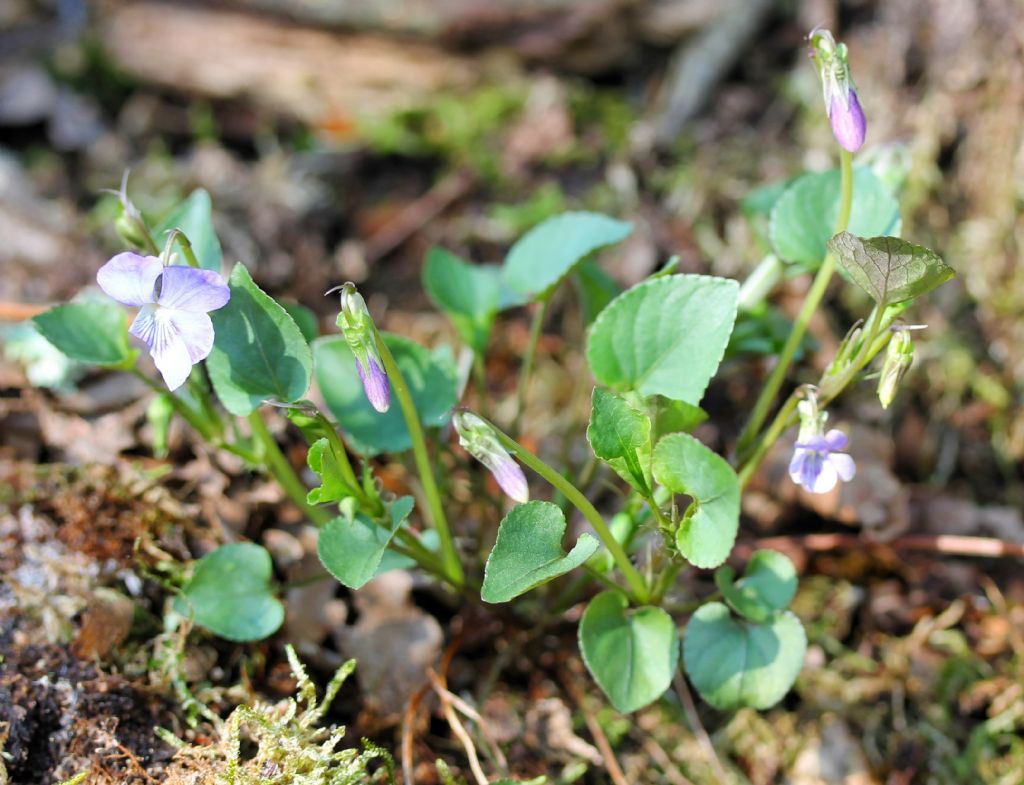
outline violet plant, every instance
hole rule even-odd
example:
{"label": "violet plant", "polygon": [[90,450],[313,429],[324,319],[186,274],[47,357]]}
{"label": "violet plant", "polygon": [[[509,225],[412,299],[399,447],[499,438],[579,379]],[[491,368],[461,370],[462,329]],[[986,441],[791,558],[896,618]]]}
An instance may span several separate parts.
{"label": "violet plant", "polygon": [[[792,480],[811,493],[827,492],[856,472],[843,432],[825,429],[828,406],[884,354],[877,394],[889,406],[913,357],[910,328],[899,317],[918,298],[954,275],[934,252],[899,238],[899,206],[890,184],[869,165],[855,166],[852,155],[865,142],[866,120],[843,45],[822,29],[809,38],[838,150],[839,169],[805,174],[754,192],[743,207],[771,249],[746,281],[674,272],[672,264],[606,302],[587,329],[586,359],[596,383],[586,435],[594,459],[620,478],[621,506],[599,511],[568,467],[553,467],[517,440],[536,348],[553,294],[596,253],[622,242],[633,230],[629,223],[591,212],[565,212],[538,225],[514,244],[501,265],[473,265],[440,248],[427,254],[423,286],[461,338],[476,385],[478,410],[459,409],[462,387],[452,352],[379,330],[354,285],[339,286],[339,333],[320,337],[303,332],[296,308],[287,309],[258,288],[242,263],[220,279],[221,257],[205,192],[195,193],[156,229],[170,232],[162,254],[152,230],[122,191],[121,234],[138,249],[117,255],[100,270],[97,282],[120,304],[141,308],[130,329],[122,305],[82,301],[59,306],[35,318],[38,330],[70,359],[134,372],[155,390],[164,409],[184,418],[211,446],[231,451],[272,476],[319,531],[318,553],[328,573],[353,590],[388,568],[418,569],[471,600],[506,604],[540,589],[548,619],[583,601],[578,644],[592,677],[619,711],[632,712],[663,696],[680,666],[706,701],[720,709],[772,706],[791,688],[803,661],[807,638],[788,606],[796,589],[796,569],[780,552],[756,551],[739,578],[727,563],[739,531],[742,493],[770,448],[799,422],[790,469]],[[224,546],[199,562],[183,588],[178,609],[216,633],[239,641],[273,634],[283,619],[267,552],[253,544]],[[727,458],[693,435],[707,416],[700,404],[725,355],[768,331],[770,293],[786,276],[812,274],[813,281]],[[838,268],[874,302],[865,318],[853,325],[825,373],[777,403],[809,326]],[[486,520],[471,530],[452,530],[444,493],[459,462],[437,458],[452,447],[452,423],[462,449],[492,475],[511,505],[491,544]],[[533,320],[511,416],[496,424],[488,416],[485,355],[495,318],[504,309],[531,308]],[[284,413],[309,441],[308,465],[321,484],[310,490],[282,453],[266,422]],[[388,494],[374,475],[373,462],[412,453],[417,498]],[[165,384],[152,379],[129,344],[129,332],[145,341]],[[713,569],[718,592],[702,599],[685,576]],[[567,544],[568,514],[575,511],[588,530]],[[314,383],[327,409],[305,398]]]}

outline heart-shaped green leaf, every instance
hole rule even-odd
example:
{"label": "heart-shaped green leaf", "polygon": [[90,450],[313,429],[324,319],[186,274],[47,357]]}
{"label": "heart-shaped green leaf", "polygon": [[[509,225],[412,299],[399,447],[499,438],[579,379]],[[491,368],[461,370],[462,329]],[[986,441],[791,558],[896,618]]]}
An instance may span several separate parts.
{"label": "heart-shaped green leaf", "polygon": [[685,629],[683,651],[686,671],[697,690],[708,703],[722,711],[744,706],[765,710],[778,702],[790,689],[802,667],[806,645],[806,636],[799,620],[790,611],[780,615],[769,624],[756,624],[734,619],[725,603],[714,602],[703,605],[694,615]]}
{"label": "heart-shaped green leaf", "polygon": [[235,641],[250,641],[262,639],[274,633],[282,624],[284,617],[284,606],[271,592],[272,561],[265,548],[253,543],[233,543],[218,548],[198,561],[190,579],[174,602],[175,610],[182,615],[191,616],[196,623],[221,637]]}
{"label": "heart-shaped green leaf", "polygon": [[212,215],[212,205],[209,193],[204,189],[197,189],[172,209],[156,226],[153,233],[159,244],[168,232],[174,229],[180,229],[188,239],[201,266],[205,269],[220,272],[223,258],[221,246],[213,226]]}
{"label": "heart-shaped green leaf", "polygon": [[501,522],[495,544],[487,560],[480,598],[489,603],[506,602],[579,566],[595,553],[599,546],[598,541],[589,534],[583,533],[567,555],[560,545],[566,530],[566,520],[558,506],[549,502],[532,501],[514,507]]}
{"label": "heart-shaped green leaf", "polygon": [[879,237],[863,238],[844,231],[831,239],[827,245],[850,277],[882,307],[901,302],[928,292],[954,277],[955,273],[931,250],[894,237]]}
{"label": "heart-shaped green leaf", "polygon": [[562,279],[572,271],[574,267],[596,251],[625,239],[632,230],[632,225],[601,214],[589,212],[567,212],[546,220],[526,233],[509,251],[502,269],[502,277],[507,286],[531,300],[542,299],[550,294]]}
{"label": "heart-shaped green leaf", "polygon": [[736,538],[740,509],[740,486],[736,473],[725,460],[693,437],[683,432],[663,437],[656,445],[653,456],[653,473],[656,480],[674,493],[686,494],[694,499],[680,522],[676,535],[676,545],[684,557],[696,566],[704,568],[716,567],[728,557]]}
{"label": "heart-shaped green leaf", "polygon": [[[400,407],[395,403],[386,413],[379,413],[368,402],[356,369],[355,358],[343,336],[320,337],[312,344],[317,384],[329,409],[337,420],[351,446],[364,455],[404,451],[412,445]],[[382,338],[392,353],[405,378],[422,423],[428,427],[440,427],[446,423],[457,400],[457,374],[451,354],[445,350],[430,351],[411,340],[392,334],[382,333]]]}
{"label": "heart-shaped green leaf", "polygon": [[723,566],[715,574],[716,584],[729,605],[736,611],[751,621],[760,623],[768,621],[778,612],[788,607],[797,589],[797,575],[793,563],[782,553],[769,550],[758,550],[752,556],[741,579],[734,581],[735,573],[731,567]]}
{"label": "heart-shaped green leaf", "polygon": [[644,493],[648,491],[649,484],[638,456],[638,450],[646,448],[649,456],[651,423],[647,415],[637,410],[621,397],[598,386],[593,390],[591,419],[587,429],[587,437],[596,456],[608,462],[616,462],[616,470],[625,472],[624,478]]}
{"label": "heart-shaped green leaf", "polygon": [[55,307],[33,317],[33,322],[41,335],[67,357],[84,363],[109,366],[126,366],[133,359],[135,352],[129,348],[127,319],[123,308],[112,303],[96,302],[75,302]]}
{"label": "heart-shaped green leaf", "polygon": [[[834,235],[840,200],[840,174],[837,169],[825,172],[805,174],[795,180],[776,201],[772,209],[770,231],[772,244],[776,252],[782,259],[812,268],[817,267],[825,257],[827,241]],[[856,234],[868,236],[899,233],[900,224],[899,204],[888,189],[869,168],[857,168],[854,172],[854,194],[848,229]]]}
{"label": "heart-shaped green leaf", "polygon": [[351,589],[359,589],[376,574],[388,545],[413,508],[414,498],[406,496],[395,501],[389,508],[390,526],[383,527],[360,513],[352,518],[342,515],[333,519],[320,531],[317,548],[318,555],[325,568],[341,583]]}
{"label": "heart-shaped green leaf", "polygon": [[626,713],[640,709],[660,697],[669,687],[678,662],[679,648],[676,627],[671,617],[661,608],[645,607],[630,612],[625,596],[616,591],[605,591],[593,598],[582,616],[579,627],[579,645],[588,670],[618,711]]}
{"label": "heart-shaped green leaf", "polygon": [[723,357],[736,315],[738,286],[734,280],[698,275],[672,275],[639,284],[616,298],[600,315],[591,327],[588,336],[587,357],[594,376],[599,382],[616,390],[634,390],[644,396],[659,395],[697,405]]}
{"label": "heart-shaped green leaf", "polygon": [[240,263],[235,266],[229,280],[231,297],[226,306],[210,314],[215,330],[214,346],[207,360],[207,367],[216,393],[227,410],[238,416],[247,416],[268,399],[289,403],[300,399],[308,389],[311,376],[312,356],[308,345],[299,328],[283,307],[263,292],[253,281],[246,268]]}
{"label": "heart-shaped green leaf", "polygon": [[470,265],[444,249],[434,247],[428,251],[422,276],[424,287],[432,302],[448,316],[463,342],[480,355],[485,351],[494,319],[499,309],[502,284],[500,268],[494,265]]}

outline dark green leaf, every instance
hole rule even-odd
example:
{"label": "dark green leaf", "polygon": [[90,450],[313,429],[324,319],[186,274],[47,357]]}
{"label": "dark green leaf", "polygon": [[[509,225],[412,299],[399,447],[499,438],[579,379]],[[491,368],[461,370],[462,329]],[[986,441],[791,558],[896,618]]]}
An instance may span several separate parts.
{"label": "dark green leaf", "polygon": [[182,615],[191,616],[195,622],[221,637],[239,642],[259,640],[273,634],[281,625],[284,618],[284,606],[271,592],[272,561],[266,550],[260,546],[252,543],[234,543],[220,547],[198,561],[191,577],[174,603],[175,610]]}
{"label": "dark green leaf", "polygon": [[693,437],[684,433],[676,433],[665,437],[657,443],[653,456],[653,473],[657,481],[673,492],[690,496],[693,500],[683,516],[676,534],[676,544],[680,551],[695,567],[710,568],[721,564],[729,555],[737,536],[740,507],[740,487],[736,473],[725,460]]}
{"label": "dark green leaf", "polygon": [[[385,414],[378,413],[368,402],[356,369],[355,358],[341,335],[319,338],[313,344],[317,384],[327,404],[352,447],[364,455],[404,451],[412,445],[399,405],[396,400]],[[400,336],[384,333],[382,337],[394,356],[407,381],[415,405],[425,427],[440,427],[446,423],[457,400],[457,375],[450,353],[443,351],[432,352],[410,340]]]}
{"label": "dark green leaf", "polygon": [[738,287],[736,281],[700,275],[674,275],[639,284],[616,298],[601,314],[591,327],[588,336],[587,357],[595,378],[601,383],[617,390],[634,390],[643,396],[659,395],[697,405],[723,357],[736,314]]}
{"label": "dark green leaf", "polygon": [[790,611],[780,615],[770,624],[754,624],[733,618],[725,604],[715,602],[705,604],[692,617],[685,631],[683,650],[686,671],[697,690],[708,703],[723,711],[745,706],[760,709],[769,708],[780,700],[792,686],[802,666],[806,647],[806,635],[798,619]]}
{"label": "dark green leaf", "polygon": [[591,416],[587,431],[587,437],[596,456],[608,462],[615,462],[614,467],[632,485],[642,493],[649,493],[649,483],[638,455],[638,450],[644,450],[649,457],[651,423],[647,415],[635,409],[624,399],[598,386],[593,392]]}
{"label": "dark green leaf", "polygon": [[210,314],[215,330],[215,343],[207,361],[210,377],[219,399],[228,411],[238,416],[247,416],[268,399],[289,403],[300,399],[308,389],[311,375],[312,358],[309,347],[299,328],[285,310],[255,284],[244,266],[238,263],[229,278],[231,297],[226,306]]}
{"label": "dark green leaf", "polygon": [[342,515],[333,519],[320,531],[317,548],[318,555],[325,568],[341,583],[351,589],[359,589],[376,574],[388,545],[413,508],[413,498],[406,496],[395,501],[389,508],[390,526],[382,526],[360,513],[351,518]]}
{"label": "dark green leaf", "polygon": [[501,522],[495,544],[486,564],[481,597],[487,603],[506,602],[579,566],[595,553],[600,543],[590,535],[583,533],[568,555],[563,551],[561,542],[565,533],[566,521],[560,509],[550,502],[532,501],[514,506]]}
{"label": "dark green leaf", "polygon": [[585,212],[567,212],[549,219],[530,230],[510,249],[502,269],[503,280],[510,288],[532,300],[542,299],[551,293],[560,281],[579,263],[598,250],[621,241],[632,231],[632,225],[597,213]]}
{"label": "dark green leaf", "polygon": [[757,550],[747,564],[744,577],[734,582],[734,569],[725,565],[715,573],[716,584],[726,600],[733,609],[751,621],[759,623],[768,621],[778,612],[788,607],[797,589],[797,577],[794,565],[784,554],[769,550]]}
{"label": "dark green leaf", "polygon": [[162,245],[167,233],[174,229],[180,229],[188,239],[201,266],[220,273],[222,264],[222,249],[214,228],[212,218],[212,204],[208,192],[203,189],[197,189],[168,213],[155,227],[153,234],[158,244]]}
{"label": "dark green leaf", "polygon": [[678,662],[679,648],[676,627],[671,617],[661,608],[645,607],[630,612],[625,596],[616,591],[605,591],[593,598],[582,616],[579,627],[579,645],[587,668],[617,710],[626,713],[638,710],[660,697],[669,687]]}
{"label": "dark green leaf", "polygon": [[882,307],[904,301],[928,292],[955,276],[954,271],[933,251],[894,237],[858,237],[848,232],[842,232],[829,241],[829,248],[853,280]]}
{"label": "dark green leaf", "polygon": [[610,302],[622,292],[621,288],[598,264],[593,258],[587,258],[576,267],[573,276],[580,294],[584,323],[589,326]]}
{"label": "dark green leaf", "polygon": [[32,318],[34,324],[43,337],[69,358],[90,364],[112,366],[128,366],[136,353],[129,348],[127,319],[123,308],[112,303],[90,302],[75,302],[52,308]]}

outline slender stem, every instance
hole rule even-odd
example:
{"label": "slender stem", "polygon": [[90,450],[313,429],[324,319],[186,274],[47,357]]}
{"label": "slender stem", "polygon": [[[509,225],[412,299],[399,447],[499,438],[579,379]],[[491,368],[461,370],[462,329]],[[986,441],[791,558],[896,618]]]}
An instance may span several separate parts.
{"label": "slender stem", "polygon": [[548,309],[548,299],[544,299],[539,304],[534,312],[526,350],[521,368],[517,389],[516,413],[513,423],[513,432],[519,433],[526,402],[530,378],[533,368],[537,346],[539,342],[542,328]]}
{"label": "slender stem", "polygon": [[652,604],[660,605],[665,595],[674,583],[676,577],[682,568],[682,565],[676,561],[672,561],[664,567],[658,577],[652,592]]}
{"label": "slender stem", "polygon": [[449,581],[458,588],[466,582],[432,469],[421,424],[405,379],[385,342],[374,327],[375,340],[386,372],[399,403],[411,439],[414,459],[430,512],[431,523],[438,532],[442,551],[442,559]]}
{"label": "slender stem", "polygon": [[[825,406],[837,397],[856,377],[859,372],[883,349],[892,337],[891,332],[887,329],[894,317],[882,315],[871,319],[873,325],[866,335],[864,349],[857,354],[849,366],[838,376],[823,378],[819,384],[818,402],[821,406]],[[796,421],[797,406],[799,399],[799,392],[795,390],[777,414],[769,428],[758,442],[755,450],[742,465],[739,474],[741,489],[748,483],[767,451],[788,427]]]}
{"label": "slender stem", "polygon": [[[768,376],[737,443],[736,452],[739,460],[744,461],[755,441],[785,378],[793,358],[805,334],[811,319],[822,299],[834,272],[836,263],[832,253],[827,253],[813,281],[777,362]],[[852,160],[851,154],[844,149],[840,151],[841,173],[841,197],[835,233],[844,232],[848,225],[852,206],[853,183]]]}
{"label": "slender stem", "polygon": [[163,388],[152,379],[135,367],[131,367],[130,372],[142,381],[155,392],[160,395],[167,394],[175,411],[198,433],[206,440],[212,442],[216,441],[217,436],[211,428],[211,424],[203,417],[202,413],[198,412],[186,403],[183,399]]}
{"label": "slender stem", "polygon": [[516,455],[524,464],[539,474],[566,497],[584,516],[593,527],[608,550],[626,579],[636,599],[641,603],[648,603],[649,591],[643,577],[631,562],[623,547],[615,538],[601,515],[586,497],[567,479],[498,428],[491,424],[497,437],[502,444]]}
{"label": "slender stem", "polygon": [[488,417],[488,404],[486,380],[486,369],[484,359],[482,355],[474,351],[473,357],[472,370],[477,396],[477,404],[478,410],[484,417]]}
{"label": "slender stem", "polygon": [[254,438],[259,448],[259,456],[264,466],[280,484],[291,501],[317,526],[324,526],[330,519],[329,514],[324,510],[311,505],[306,500],[308,490],[282,452],[268,429],[259,410],[255,410],[248,417]]}
{"label": "slender stem", "polygon": [[192,245],[184,233],[177,229],[175,230],[174,238],[178,243],[181,248],[187,263],[194,268],[202,268],[194,252]]}

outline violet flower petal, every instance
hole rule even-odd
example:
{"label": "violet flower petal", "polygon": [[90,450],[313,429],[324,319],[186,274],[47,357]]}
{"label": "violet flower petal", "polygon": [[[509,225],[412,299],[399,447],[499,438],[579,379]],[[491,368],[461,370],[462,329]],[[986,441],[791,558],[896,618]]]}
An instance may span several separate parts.
{"label": "violet flower petal", "polygon": [[847,482],[853,478],[856,472],[855,462],[851,456],[845,453],[841,453],[833,452],[828,457],[828,462],[836,471],[840,479]]}
{"label": "violet flower petal", "polygon": [[169,390],[173,391],[182,385],[189,376],[193,363],[189,347],[174,321],[173,312],[155,305],[146,305],[139,313],[128,331],[148,344],[151,355]]}
{"label": "violet flower petal", "polygon": [[356,357],[356,366],[368,400],[377,412],[384,413],[390,409],[390,386],[388,377],[382,368],[371,355],[367,360],[368,368],[364,368],[363,364]]}
{"label": "violet flower petal", "polygon": [[849,443],[849,439],[845,433],[837,429],[831,429],[825,435],[823,441],[826,449],[831,452],[836,452],[844,450]]}
{"label": "violet flower petal", "polygon": [[230,290],[218,272],[177,265],[164,268],[160,284],[160,294],[157,302],[163,307],[194,313],[204,313],[221,308],[227,303],[230,297]]}
{"label": "violet flower petal", "polygon": [[791,480],[798,485],[802,485],[802,481],[804,469],[804,465],[808,457],[809,451],[798,444],[789,465],[789,472]]}
{"label": "violet flower petal", "polygon": [[833,96],[829,112],[830,123],[836,140],[843,148],[852,153],[857,152],[863,144],[866,136],[866,119],[855,90],[851,87],[848,94],[848,101],[844,103],[842,97],[838,92]]}
{"label": "violet flower petal", "polygon": [[527,480],[520,466],[510,455],[500,456],[492,454],[485,456],[486,460],[483,461],[504,493],[517,502],[524,503],[529,500],[529,492]]}
{"label": "violet flower petal", "polygon": [[96,276],[98,284],[105,293],[122,304],[138,307],[154,302],[154,286],[164,269],[163,265],[159,258],[152,256],[142,256],[133,252],[124,252],[114,256],[99,269]]}

